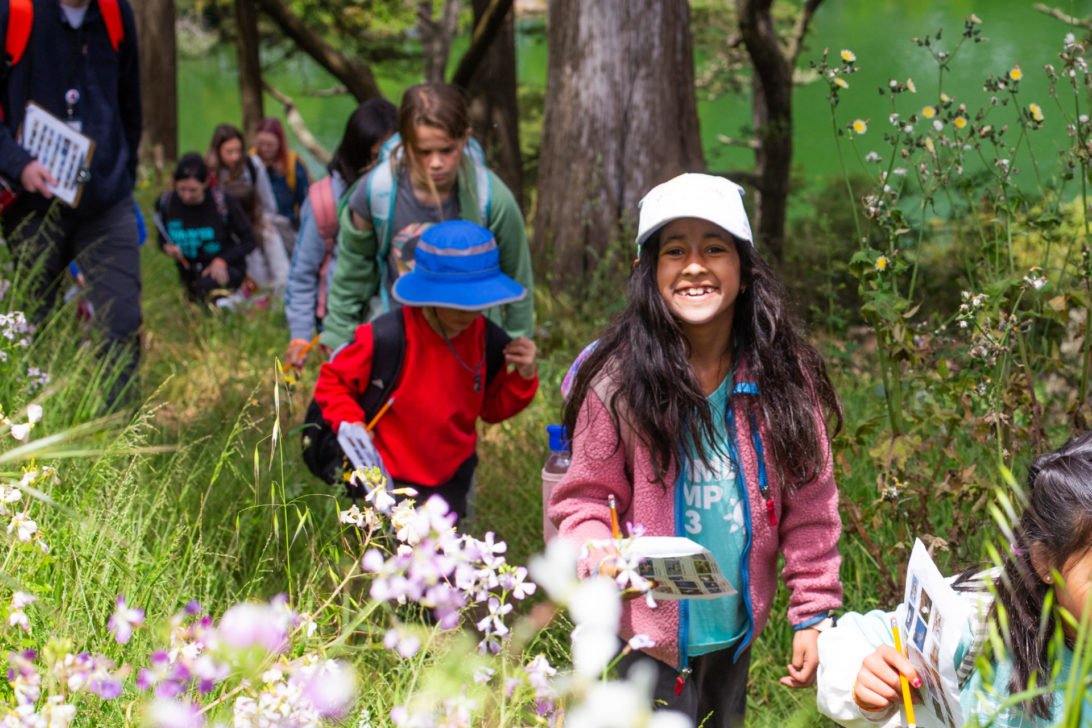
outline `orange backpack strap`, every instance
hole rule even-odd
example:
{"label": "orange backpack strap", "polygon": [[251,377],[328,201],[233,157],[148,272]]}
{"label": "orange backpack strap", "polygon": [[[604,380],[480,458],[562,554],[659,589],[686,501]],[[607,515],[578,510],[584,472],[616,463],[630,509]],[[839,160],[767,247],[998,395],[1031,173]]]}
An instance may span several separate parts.
{"label": "orange backpack strap", "polygon": [[33,0],[11,0],[10,4],[7,33],[5,48],[6,60],[10,67],[16,65],[21,59],[28,43],[33,21]]}
{"label": "orange backpack strap", "polygon": [[124,38],[124,30],[118,0],[99,0],[99,5],[111,44],[115,52],[117,51],[120,43]]}

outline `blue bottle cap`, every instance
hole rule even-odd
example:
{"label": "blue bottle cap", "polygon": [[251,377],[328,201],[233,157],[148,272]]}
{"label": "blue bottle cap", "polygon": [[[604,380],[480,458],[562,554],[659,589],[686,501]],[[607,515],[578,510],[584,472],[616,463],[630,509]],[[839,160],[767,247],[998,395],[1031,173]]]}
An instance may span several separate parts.
{"label": "blue bottle cap", "polygon": [[570,450],[570,442],[564,435],[564,429],[562,425],[548,425],[547,430],[549,438],[549,447],[552,452],[566,452]]}

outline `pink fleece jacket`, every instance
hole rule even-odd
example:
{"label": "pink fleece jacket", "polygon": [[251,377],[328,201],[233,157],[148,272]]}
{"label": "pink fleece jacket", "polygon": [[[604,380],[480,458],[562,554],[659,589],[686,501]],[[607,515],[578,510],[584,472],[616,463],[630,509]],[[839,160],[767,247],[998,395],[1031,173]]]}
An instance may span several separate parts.
{"label": "pink fleece jacket", "polygon": [[[752,643],[766,625],[777,586],[776,570],[779,550],[786,559],[781,575],[791,592],[788,619],[797,628],[809,625],[841,605],[840,558],[837,547],[841,526],[829,444],[824,436],[823,452],[817,454],[824,464],[818,477],[784,498],[776,467],[765,466],[768,488],[765,496],[760,489],[760,456],[752,437],[752,421],[757,422],[760,442],[766,441],[766,428],[745,363],[739,368],[729,407],[729,432],[734,432],[746,487],[750,533],[743,588],[752,624],[737,652]],[[621,521],[643,525],[648,535],[686,535],[676,531],[677,468],[669,470],[666,489],[654,481],[650,454],[631,431],[624,434],[631,443],[632,462],[627,462],[626,446],[598,387],[589,390],[575,425],[571,467],[552,493],[547,513],[558,528],[559,535],[579,545],[611,537],[608,496],[614,495]],[[646,652],[669,665],[682,666],[679,639],[680,614],[678,601],[661,601],[651,610],[642,598],[624,603],[620,627],[622,640],[644,633],[657,643]],[[596,567],[589,556],[579,566],[580,575],[587,578]],[[767,508],[767,499],[772,500],[774,526]]]}

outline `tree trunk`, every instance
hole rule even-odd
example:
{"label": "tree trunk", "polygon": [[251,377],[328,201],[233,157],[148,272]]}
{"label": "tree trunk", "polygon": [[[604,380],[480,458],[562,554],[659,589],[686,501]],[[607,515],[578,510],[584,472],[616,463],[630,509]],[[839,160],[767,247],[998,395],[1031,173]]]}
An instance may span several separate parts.
{"label": "tree trunk", "polygon": [[444,0],[440,20],[435,20],[432,16],[432,0],[421,0],[417,6],[418,27],[421,39],[424,65],[424,77],[427,82],[442,82],[449,57],[452,40],[457,29],[459,8],[459,0]]}
{"label": "tree trunk", "polygon": [[264,117],[263,108],[262,85],[259,51],[258,14],[253,0],[236,0],[235,5],[240,92],[242,111],[243,130],[245,138],[252,142],[259,122]]}
{"label": "tree trunk", "polygon": [[345,55],[325,42],[321,36],[294,14],[284,0],[257,0],[258,4],[295,43],[347,87],[356,100],[361,103],[373,97],[382,96],[369,66]]}
{"label": "tree trunk", "polygon": [[550,58],[539,172],[539,187],[534,244],[538,268],[548,270],[572,287],[579,285],[609,244],[622,240],[629,245],[636,227],[637,203],[651,187],[682,172],[705,170],[694,91],[694,67],[687,0],[550,0],[548,17]]}
{"label": "tree trunk", "polygon": [[752,86],[752,121],[757,139],[755,175],[757,179],[753,221],[757,244],[761,244],[774,264],[782,263],[784,256],[785,223],[793,149],[792,140],[792,71],[795,59],[811,19],[821,0],[808,0],[800,11],[787,50],[781,46],[771,15],[772,0],[736,0],[741,35],[754,67]]}
{"label": "tree trunk", "polygon": [[133,4],[137,20],[142,93],[143,137],[141,148],[141,161],[161,171],[178,156],[177,73],[176,65],[175,0],[145,0]]}
{"label": "tree trunk", "polygon": [[[509,11],[484,56],[470,78],[468,91],[470,96],[469,111],[473,132],[485,150],[490,167],[499,175],[523,207],[522,164],[520,149],[515,50],[514,13]],[[491,5],[498,0],[473,0],[476,32]]]}

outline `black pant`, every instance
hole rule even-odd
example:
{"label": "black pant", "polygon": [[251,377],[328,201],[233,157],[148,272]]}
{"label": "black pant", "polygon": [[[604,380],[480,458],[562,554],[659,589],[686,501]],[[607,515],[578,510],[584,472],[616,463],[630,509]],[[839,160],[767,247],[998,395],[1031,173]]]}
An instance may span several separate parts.
{"label": "black pant", "polygon": [[744,650],[737,661],[733,662],[735,647],[691,658],[689,662],[692,673],[685,679],[680,695],[675,694],[679,674],[676,669],[641,652],[633,652],[621,658],[617,666],[620,675],[625,676],[638,662],[652,665],[656,672],[653,700],[654,708],[678,711],[690,717],[694,725],[701,725],[705,728],[743,728],[746,708],[746,694],[751,648]]}
{"label": "black pant", "polygon": [[115,370],[116,376],[106,396],[107,405],[112,408],[124,395],[133,394],[133,382],[140,359],[139,329],[142,323],[139,235],[133,198],[127,197],[96,214],[81,217],[61,203],[55,203],[48,213],[35,210],[20,202],[4,219],[4,234],[22,270],[35,273],[28,290],[37,306],[29,313],[32,321],[40,325],[57,304],[68,263],[74,260],[84,275],[87,285],[85,295],[94,308],[94,323],[105,337],[103,356]]}
{"label": "black pant", "polygon": [[[478,460],[476,452],[459,466],[452,478],[442,484],[435,486],[423,486],[401,481],[395,481],[393,488],[398,489],[409,487],[417,491],[417,495],[413,496],[419,507],[433,495],[439,495],[446,501],[451,512],[455,513],[457,517],[456,524],[467,516],[467,497],[471,487]],[[398,501],[410,496],[394,494]]]}
{"label": "black pant", "polygon": [[227,266],[228,282],[222,285],[211,276],[202,275],[203,269],[199,263],[191,261],[188,268],[176,261],[180,277],[185,285],[189,294],[196,301],[206,301],[211,293],[218,290],[236,291],[245,279],[246,273],[245,267]]}

